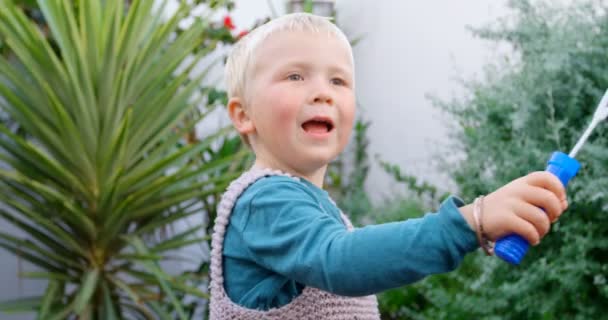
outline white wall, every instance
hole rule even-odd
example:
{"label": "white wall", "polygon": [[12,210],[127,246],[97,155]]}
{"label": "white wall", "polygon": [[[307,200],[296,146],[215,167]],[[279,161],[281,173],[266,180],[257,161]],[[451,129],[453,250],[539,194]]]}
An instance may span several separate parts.
{"label": "white wall", "polygon": [[[465,28],[466,25],[480,26],[496,17],[508,13],[502,1],[474,0],[460,1],[438,0],[416,1],[401,1],[387,0],[373,1],[352,0],[338,2],[338,11],[341,15],[339,22],[346,32],[356,34],[366,33],[365,39],[354,48],[357,65],[358,96],[363,114],[373,122],[370,131],[370,154],[380,154],[383,159],[401,166],[404,171],[429,181],[446,191],[458,192],[446,176],[440,173],[435,164],[438,151],[446,152],[447,129],[444,121],[449,120],[436,109],[424,95],[431,94],[444,98],[460,95],[462,91],[454,77],[462,76],[469,78],[480,72],[483,65],[493,53],[493,48],[472,36]],[[375,199],[388,195],[400,187],[393,184],[386,174],[377,166],[373,166],[367,188]]]}

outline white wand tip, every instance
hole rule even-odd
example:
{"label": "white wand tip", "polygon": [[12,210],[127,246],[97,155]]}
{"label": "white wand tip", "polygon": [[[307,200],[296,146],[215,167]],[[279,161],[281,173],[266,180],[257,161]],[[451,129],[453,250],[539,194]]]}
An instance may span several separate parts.
{"label": "white wand tip", "polygon": [[608,116],[608,91],[607,89],[601,100],[593,117],[593,121],[601,121],[607,118]]}

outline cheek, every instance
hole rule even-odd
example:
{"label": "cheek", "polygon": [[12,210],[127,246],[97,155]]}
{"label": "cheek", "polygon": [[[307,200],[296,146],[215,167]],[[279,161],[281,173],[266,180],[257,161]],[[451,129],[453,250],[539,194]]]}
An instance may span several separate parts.
{"label": "cheek", "polygon": [[276,88],[278,89],[268,90],[266,95],[259,101],[264,111],[260,113],[261,118],[274,128],[284,130],[293,125],[297,118],[299,110],[292,95],[286,94],[287,90]]}
{"label": "cheek", "polygon": [[295,116],[299,110],[299,103],[301,100],[297,91],[292,88],[284,88],[281,86],[276,86],[273,91],[272,98],[274,100],[269,102],[274,106],[274,110],[277,114],[276,116],[281,118],[283,120],[289,120],[295,117]]}
{"label": "cheek", "polygon": [[345,130],[342,130],[342,134],[341,141],[348,141],[354,125],[355,117],[355,103],[354,98],[348,101],[344,106],[345,106],[341,111],[340,115],[342,120],[342,125]]}
{"label": "cheek", "polygon": [[296,121],[298,110],[293,103],[286,99],[281,101],[280,99],[275,102],[277,107],[273,109],[274,113],[273,116],[276,120],[278,126],[282,127],[286,127],[292,125]]}
{"label": "cheek", "polygon": [[350,141],[350,137],[352,133],[353,129],[354,121],[354,117],[351,117],[350,121],[347,123],[345,123],[344,128],[346,130],[342,130],[339,137],[340,142],[344,147]]}

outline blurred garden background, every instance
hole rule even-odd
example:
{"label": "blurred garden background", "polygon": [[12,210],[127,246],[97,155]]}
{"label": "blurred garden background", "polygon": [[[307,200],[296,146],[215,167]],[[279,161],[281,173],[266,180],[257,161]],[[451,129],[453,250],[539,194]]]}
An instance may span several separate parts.
{"label": "blurred garden background", "polygon": [[[412,218],[434,210],[447,194],[457,194],[467,202],[527,173],[542,169],[553,150],[569,151],[585,128],[608,84],[608,3],[601,0],[424,1],[230,0],[153,1],[143,0],[0,0],[0,284],[0,319],[206,319],[208,243],[217,201],[227,183],[250,165],[251,156],[230,127],[223,107],[226,101],[221,72],[226,53],[239,38],[269,18],[291,11],[307,11],[332,17],[352,41],[355,55],[359,120],[347,151],[330,166],[325,187],[358,225]],[[539,246],[532,248],[519,268],[476,252],[468,256],[457,271],[379,294],[382,319],[608,319],[608,228],[602,222],[608,208],[608,127],[601,124],[577,158],[584,167],[569,186],[570,208]]]}

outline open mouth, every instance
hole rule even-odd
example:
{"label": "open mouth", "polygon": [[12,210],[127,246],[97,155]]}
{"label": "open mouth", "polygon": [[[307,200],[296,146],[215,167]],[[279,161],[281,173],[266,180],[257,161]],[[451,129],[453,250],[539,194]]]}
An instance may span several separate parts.
{"label": "open mouth", "polygon": [[329,118],[321,117],[316,117],[307,121],[302,124],[302,128],[308,133],[313,133],[317,134],[322,133],[327,133],[333,130],[334,126],[333,122]]}

